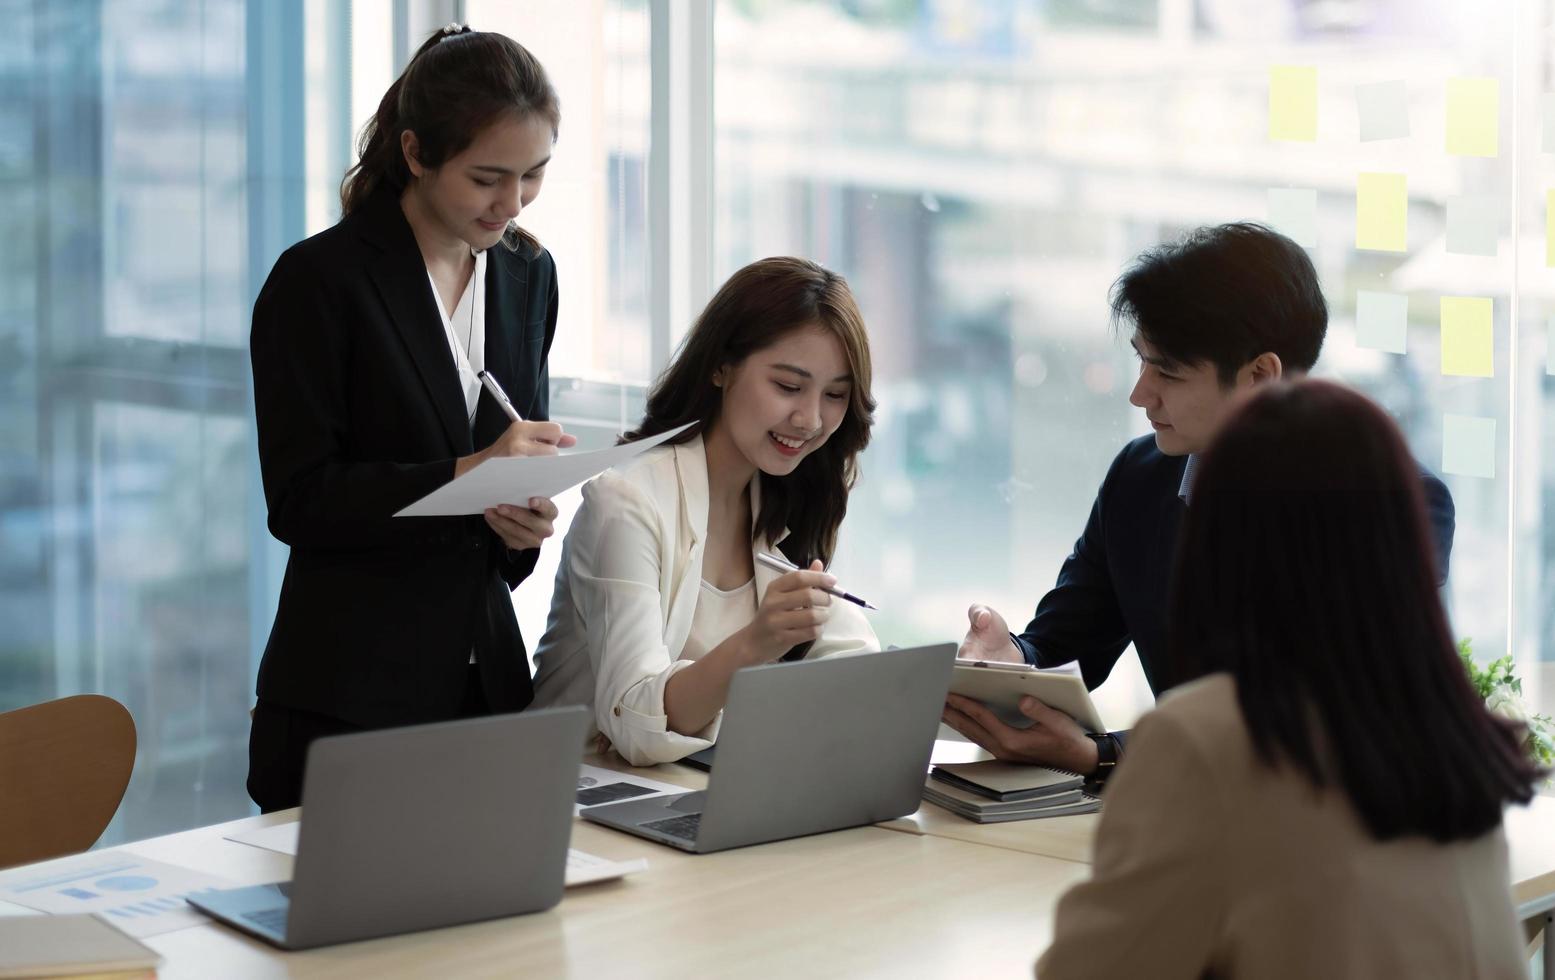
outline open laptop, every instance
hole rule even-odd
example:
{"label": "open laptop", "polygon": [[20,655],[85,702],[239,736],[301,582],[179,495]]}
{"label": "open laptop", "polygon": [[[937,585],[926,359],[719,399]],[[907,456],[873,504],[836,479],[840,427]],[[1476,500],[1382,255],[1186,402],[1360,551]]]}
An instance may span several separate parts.
{"label": "open laptop", "polygon": [[947,644],[776,664],[739,670],[733,677],[718,741],[717,764],[706,791],[594,806],[581,811],[583,818],[698,854],[878,822],[912,813],[919,805],[955,656],[955,645]]}
{"label": "open laptop", "polygon": [[568,707],[329,737],[310,745],[303,789],[304,806],[292,881],[204,893],[187,898],[191,905],[224,922],[283,948],[301,949],[542,910],[555,905],[562,896],[577,779],[588,720],[586,708]]}

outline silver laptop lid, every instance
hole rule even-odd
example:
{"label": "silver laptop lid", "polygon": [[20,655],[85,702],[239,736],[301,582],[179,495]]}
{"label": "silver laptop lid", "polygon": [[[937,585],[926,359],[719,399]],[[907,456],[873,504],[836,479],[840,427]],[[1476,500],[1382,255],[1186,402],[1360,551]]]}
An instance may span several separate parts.
{"label": "silver laptop lid", "polygon": [[947,644],[833,657],[743,669],[734,675],[718,740],[716,770],[711,778],[695,850],[709,851],[878,822],[913,812],[919,804],[955,656],[955,644]]}
{"label": "silver laptop lid", "polygon": [[303,947],[419,930],[545,909],[560,901],[588,711],[582,707],[569,707],[322,738],[310,746],[303,793],[304,806],[287,919],[287,945]]}

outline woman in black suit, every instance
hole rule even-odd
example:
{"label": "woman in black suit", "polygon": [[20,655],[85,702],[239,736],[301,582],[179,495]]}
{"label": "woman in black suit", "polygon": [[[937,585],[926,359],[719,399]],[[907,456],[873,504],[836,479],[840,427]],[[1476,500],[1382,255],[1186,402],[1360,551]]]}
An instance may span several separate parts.
{"label": "woman in black suit", "polygon": [[[538,194],[559,126],[559,103],[541,65],[508,37],[450,26],[427,40],[389,91],[361,135],[361,159],[342,182],[342,221],[281,254],[256,302],[251,339],[259,454],[272,534],[291,548],[274,625],[261,663],[250,745],[249,793],[265,812],[299,803],[307,745],[322,735],[523,709],[533,697],[527,657],[509,592],[531,572],[557,512],[550,500],[534,498],[527,509],[502,506],[480,517],[393,519],[393,513],[489,457],[551,454],[575,441],[548,417],[548,357],[557,318],[557,286],[552,256],[512,222]],[[483,369],[496,379],[524,421],[512,421],[476,376]]]}

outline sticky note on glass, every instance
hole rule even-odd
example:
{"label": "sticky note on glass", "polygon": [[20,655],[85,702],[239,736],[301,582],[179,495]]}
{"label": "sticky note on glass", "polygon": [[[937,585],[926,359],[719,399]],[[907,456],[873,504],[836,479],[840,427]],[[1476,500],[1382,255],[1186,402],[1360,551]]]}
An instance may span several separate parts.
{"label": "sticky note on glass", "polygon": [[1267,193],[1267,216],[1270,226],[1303,247],[1314,247],[1317,243],[1316,190],[1312,189],[1292,188],[1270,188]]}
{"label": "sticky note on glass", "polygon": [[1448,79],[1446,94],[1446,149],[1449,154],[1466,156],[1495,157],[1498,152],[1499,98],[1498,79],[1483,77],[1462,77]]}
{"label": "sticky note on glass", "polygon": [[1440,302],[1441,326],[1441,371],[1444,376],[1493,377],[1493,303],[1489,297],[1443,296]]}
{"label": "sticky note on glass", "polygon": [[1400,354],[1405,353],[1407,334],[1407,295],[1376,291],[1358,290],[1356,304],[1356,333],[1358,346]]}
{"label": "sticky note on glass", "polygon": [[1494,256],[1497,250],[1498,228],[1496,201],[1493,197],[1477,196],[1460,196],[1447,199],[1446,205],[1446,251],[1455,254]]}
{"label": "sticky note on glass", "polygon": [[1496,432],[1496,419],[1486,417],[1443,414],[1443,455],[1442,468],[1445,473],[1490,479],[1495,478]]}
{"label": "sticky note on glass", "polygon": [[1362,249],[1388,251],[1405,251],[1407,247],[1407,219],[1408,201],[1406,175],[1397,173],[1360,173],[1357,180],[1356,247]]}
{"label": "sticky note on glass", "polygon": [[1409,137],[1410,131],[1406,82],[1400,80],[1360,85],[1356,87],[1356,97],[1359,126],[1359,140],[1370,141]]}
{"label": "sticky note on glass", "polygon": [[1555,266],[1555,190],[1549,190],[1546,194],[1546,266]]}
{"label": "sticky note on glass", "polygon": [[1545,92],[1542,98],[1542,133],[1541,150],[1546,153],[1555,152],[1555,92]]}
{"label": "sticky note on glass", "polygon": [[1274,140],[1311,142],[1316,140],[1317,122],[1317,69],[1313,66],[1275,65],[1269,69],[1269,137]]}

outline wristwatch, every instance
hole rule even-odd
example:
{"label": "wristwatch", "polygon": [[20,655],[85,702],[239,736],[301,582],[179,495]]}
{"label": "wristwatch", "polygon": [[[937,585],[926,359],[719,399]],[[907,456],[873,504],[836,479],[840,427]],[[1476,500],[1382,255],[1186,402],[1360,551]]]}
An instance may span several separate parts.
{"label": "wristwatch", "polygon": [[1095,743],[1098,755],[1098,762],[1097,769],[1089,777],[1097,781],[1103,781],[1109,776],[1119,759],[1119,748],[1118,741],[1109,733],[1085,733]]}

